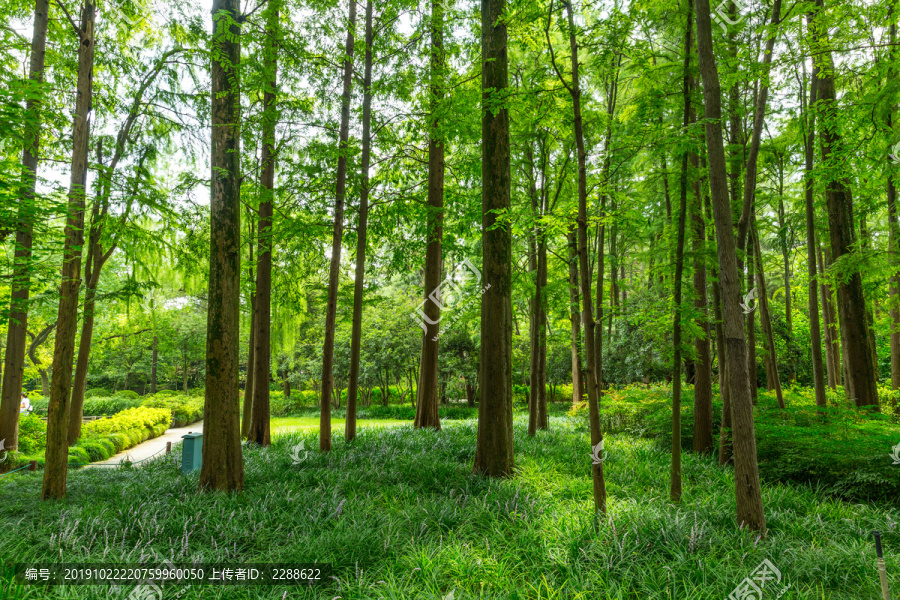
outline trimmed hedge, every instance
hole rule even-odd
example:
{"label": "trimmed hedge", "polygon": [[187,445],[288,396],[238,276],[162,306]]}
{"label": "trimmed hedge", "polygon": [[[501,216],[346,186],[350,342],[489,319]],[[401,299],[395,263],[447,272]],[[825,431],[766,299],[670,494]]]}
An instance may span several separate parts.
{"label": "trimmed hedge", "polygon": [[110,418],[85,423],[82,428],[82,436],[88,437],[143,428],[152,428],[156,425],[163,424],[168,427],[171,417],[170,410],[163,408],[139,407],[124,410]]}
{"label": "trimmed hedge", "polygon": [[84,397],[85,399],[97,397],[107,397],[112,396],[112,392],[104,388],[94,388],[86,390]]}
{"label": "trimmed hedge", "polygon": [[144,396],[140,406],[170,410],[172,417],[170,427],[181,427],[202,420],[204,413],[204,397],[174,395],[170,393],[158,393],[152,396]]}

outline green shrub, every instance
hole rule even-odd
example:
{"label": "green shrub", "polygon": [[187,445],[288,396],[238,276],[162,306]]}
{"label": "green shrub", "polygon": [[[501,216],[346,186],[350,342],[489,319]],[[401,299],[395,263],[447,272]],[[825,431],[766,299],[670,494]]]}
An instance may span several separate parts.
{"label": "green shrub", "polygon": [[43,398],[35,399],[28,397],[31,402],[34,414],[43,416],[47,415],[49,403],[49,398]]}
{"label": "green shrub", "polygon": [[87,450],[79,443],[70,447],[68,451],[68,463],[75,463],[86,464],[91,462],[90,456]]}
{"label": "green shrub", "polygon": [[151,428],[155,425],[162,424],[168,426],[171,419],[171,412],[166,408],[137,407],[127,409],[109,418],[90,422],[83,425],[82,432],[83,436],[88,437],[123,431],[136,428]]}
{"label": "green shrub", "polygon": [[179,395],[163,395],[157,394],[145,396],[141,402],[141,406],[147,407],[168,409],[172,415],[171,427],[181,427],[198,421],[203,418],[204,408],[204,398]]}
{"label": "green shrub", "polygon": [[107,397],[113,395],[110,391],[104,388],[93,388],[86,391],[84,395],[85,399],[89,398],[100,397]]}
{"label": "green shrub", "polygon": [[114,393],[115,395],[120,397],[134,399],[140,398],[140,395],[135,392],[131,390],[122,390]]}
{"label": "green shrub", "polygon": [[139,398],[134,399],[117,395],[109,397],[97,397],[84,400],[83,415],[90,416],[110,416],[118,413],[126,409],[140,406],[141,402]]}
{"label": "green shrub", "polygon": [[124,432],[117,432],[110,434],[107,438],[114,446],[114,451],[117,453],[132,446],[129,436]]}
{"label": "green shrub", "polygon": [[29,454],[41,452],[46,448],[46,438],[47,430],[46,423],[37,415],[21,415],[19,425],[18,452],[25,454]]}

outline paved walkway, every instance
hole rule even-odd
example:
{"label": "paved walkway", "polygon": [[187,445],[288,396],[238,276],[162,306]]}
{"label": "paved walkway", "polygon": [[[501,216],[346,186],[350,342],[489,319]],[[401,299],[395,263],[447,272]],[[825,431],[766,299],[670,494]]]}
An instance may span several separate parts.
{"label": "paved walkway", "polygon": [[110,458],[104,461],[99,461],[103,464],[117,464],[122,462],[127,458],[132,462],[136,462],[148,458],[157,454],[164,454],[167,442],[172,442],[173,447],[178,442],[182,441],[182,436],[190,432],[202,432],[203,428],[203,421],[199,421],[193,424],[179,428],[168,429],[165,433],[160,436],[153,438],[117,454]]}

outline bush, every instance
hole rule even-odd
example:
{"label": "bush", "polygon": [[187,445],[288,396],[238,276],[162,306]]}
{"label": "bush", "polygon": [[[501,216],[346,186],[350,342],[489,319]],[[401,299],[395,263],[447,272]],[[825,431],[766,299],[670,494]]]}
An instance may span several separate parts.
{"label": "bush", "polygon": [[83,415],[90,416],[111,416],[129,408],[134,408],[141,405],[140,399],[133,399],[117,395],[109,397],[97,397],[84,400]]}
{"label": "bush", "polygon": [[172,413],[171,427],[181,427],[198,421],[203,418],[204,410],[204,398],[188,396],[164,394],[146,395],[141,402],[141,406],[153,408],[163,408],[168,410]]}
{"label": "bush", "polygon": [[46,438],[47,430],[46,423],[39,417],[33,414],[21,416],[19,424],[18,452],[25,454],[32,454],[42,451],[46,446]]}
{"label": "bush", "polygon": [[164,424],[167,428],[171,418],[171,412],[165,408],[136,407],[127,409],[110,418],[90,422],[83,425],[81,434],[86,437],[98,436],[104,434],[126,431],[137,428],[145,428],[152,429],[155,425]]}
{"label": "bush", "polygon": [[112,395],[110,391],[104,388],[93,388],[86,391],[84,395],[85,399],[97,397],[108,397]]}
{"label": "bush", "polygon": [[122,390],[114,393],[115,395],[120,397],[132,399],[137,399],[141,396],[135,392],[131,390]]}
{"label": "bush", "polygon": [[49,402],[49,398],[44,398],[34,399],[30,397],[29,398],[31,402],[34,414],[39,415],[46,416],[48,411]]}

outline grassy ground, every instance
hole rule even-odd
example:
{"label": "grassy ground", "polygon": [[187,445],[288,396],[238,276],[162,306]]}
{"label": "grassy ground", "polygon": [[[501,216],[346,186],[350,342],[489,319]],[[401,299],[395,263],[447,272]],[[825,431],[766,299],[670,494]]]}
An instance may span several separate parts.
{"label": "grassy ground", "polygon": [[[338,434],[330,455],[311,451],[300,464],[293,464],[291,449],[302,439],[307,449],[317,447],[315,431],[277,436],[271,447],[244,450],[246,491],[236,495],[196,494],[197,475],[181,476],[170,462],[153,462],[144,468],[69,473],[68,497],[60,502],[39,502],[40,474],[13,475],[0,481],[0,521],[8,535],[0,536],[0,557],[5,562],[51,561],[133,563],[147,560],[151,549],[173,562],[332,562],[334,578],[318,588],[190,586],[178,598],[229,599],[339,598],[362,599],[458,599],[723,599],[768,558],[782,573],[782,582],[767,584],[765,599],[787,585],[784,600],[880,598],[870,531],[882,530],[894,592],[900,591],[898,551],[900,544],[900,511],[891,507],[840,502],[806,487],[767,484],[763,490],[770,535],[761,540],[736,528],[732,472],[688,453],[684,457],[684,503],[676,508],[667,501],[669,458],[653,441],[622,433],[607,437],[606,471],[610,516],[595,532],[591,511],[589,438],[580,420],[553,416],[550,430],[528,439],[522,415],[515,417],[517,475],[509,480],[489,481],[471,474],[477,425],[473,419],[446,423],[442,432],[414,431],[409,425],[361,428],[357,440],[348,446]],[[132,590],[80,586],[44,592],[34,586],[0,593],[5,598],[126,598]],[[174,598],[181,586],[166,587],[166,598]]]}
{"label": "grassy ground", "polygon": [[[270,421],[271,434],[284,434],[294,431],[309,432],[313,431],[317,433],[319,429],[319,416],[289,416],[287,417],[273,417]],[[357,428],[393,426],[409,424],[407,420],[389,419],[358,419]],[[343,436],[345,425],[345,419],[335,417],[332,421],[332,431],[334,436]]]}

